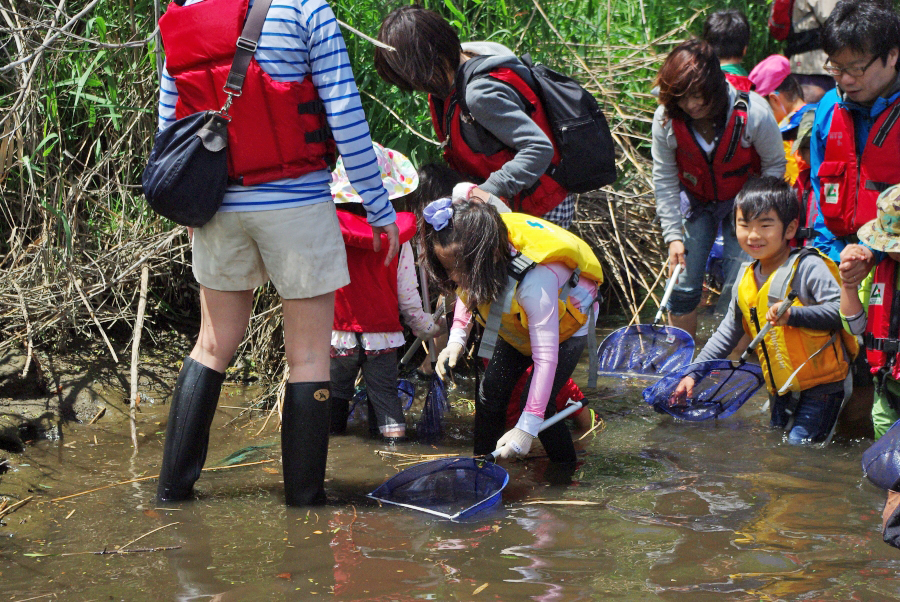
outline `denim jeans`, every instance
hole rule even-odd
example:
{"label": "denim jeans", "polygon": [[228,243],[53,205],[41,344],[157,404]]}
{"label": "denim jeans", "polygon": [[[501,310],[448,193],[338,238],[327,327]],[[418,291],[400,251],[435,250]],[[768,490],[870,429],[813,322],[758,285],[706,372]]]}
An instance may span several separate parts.
{"label": "denim jeans", "polygon": [[686,269],[681,273],[668,303],[668,309],[675,315],[685,315],[695,310],[701,301],[707,259],[713,246],[721,223],[723,236],[723,268],[725,280],[717,311],[725,312],[731,299],[733,285],[742,262],[750,261],[750,257],[741,250],[735,235],[733,211],[728,211],[724,218],[713,212],[700,207],[683,220]]}
{"label": "denim jeans", "polygon": [[[794,419],[792,427],[788,435],[788,444],[799,445],[821,441],[827,437],[838,417],[844,397],[843,381],[816,386],[801,392],[796,407],[791,409]],[[789,406],[792,405],[790,394],[779,397],[770,397],[771,405],[771,426],[784,429],[789,420]]]}

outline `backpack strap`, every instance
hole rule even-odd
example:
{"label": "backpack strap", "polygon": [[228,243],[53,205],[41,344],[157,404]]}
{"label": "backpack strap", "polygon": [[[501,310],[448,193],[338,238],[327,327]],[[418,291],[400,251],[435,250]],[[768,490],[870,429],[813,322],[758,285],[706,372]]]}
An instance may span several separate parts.
{"label": "backpack strap", "polygon": [[736,151],[747,122],[747,117],[749,110],[749,94],[744,91],[740,91],[733,107],[733,112],[743,111],[743,115],[738,114],[734,116],[735,122],[726,152],[723,158],[723,162],[726,163],[732,159]]}
{"label": "backpack strap", "polygon": [[525,256],[521,252],[517,252],[510,262],[508,269],[508,277],[507,284],[501,293],[499,298],[492,303],[487,317],[485,321],[485,325],[478,351],[478,357],[490,360],[494,353],[503,315],[509,311],[518,285],[529,271],[535,267],[536,262]]}

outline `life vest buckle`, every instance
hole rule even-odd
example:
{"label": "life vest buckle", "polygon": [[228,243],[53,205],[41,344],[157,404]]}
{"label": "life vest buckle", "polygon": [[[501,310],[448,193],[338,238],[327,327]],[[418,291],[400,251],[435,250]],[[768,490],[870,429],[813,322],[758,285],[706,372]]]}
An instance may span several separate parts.
{"label": "life vest buckle", "polygon": [[863,335],[864,346],[869,349],[891,355],[900,353],[900,339],[882,338],[877,338],[868,332]]}

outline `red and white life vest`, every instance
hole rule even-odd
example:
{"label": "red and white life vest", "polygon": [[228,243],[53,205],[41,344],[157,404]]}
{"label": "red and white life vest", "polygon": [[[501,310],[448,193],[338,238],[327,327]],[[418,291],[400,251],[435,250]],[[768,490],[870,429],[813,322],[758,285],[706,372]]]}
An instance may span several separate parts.
{"label": "red and white life vest", "polygon": [[818,172],[820,183],[819,205],[826,227],[837,237],[854,235],[862,225],[876,218],[876,200],[881,191],[900,182],[900,127],[895,127],[900,115],[900,97],[879,115],[872,127],[865,145],[860,154],[857,148],[855,130],[851,112],[840,104],[835,105],[823,159]]}
{"label": "red and white life vest", "polygon": [[[228,157],[229,179],[244,185],[252,185],[300,175],[326,168],[326,157],[333,155],[334,145],[325,121],[324,106],[309,76],[301,82],[274,81],[252,58],[240,94],[230,109],[231,121],[228,127]],[[159,23],[165,49],[167,70],[175,79],[178,96],[175,112],[178,119],[200,111],[219,110],[227,98],[223,90],[247,12],[248,0],[205,0],[188,6],[171,3]]]}
{"label": "red and white life vest", "polygon": [[811,181],[811,169],[808,167],[800,171],[794,185],[800,207],[797,233],[792,242],[792,246],[805,246],[810,243],[816,237],[816,232],[814,228],[814,224],[817,214],[814,192]]}
{"label": "red and white life vest", "polygon": [[734,198],[750,177],[761,173],[761,160],[756,150],[752,145],[746,148],[740,142],[748,121],[749,97],[746,92],[740,92],[737,98],[721,139],[712,153],[711,157],[704,151],[684,121],[675,118],[671,121],[677,144],[676,159],[679,181],[698,200],[704,202],[728,201]]}
{"label": "red and white life vest", "polygon": [[[388,248],[386,235],[382,235],[382,250],[376,254],[373,250],[373,231],[365,218],[339,209],[337,213],[346,248],[348,265],[351,282],[336,291],[333,330],[372,333],[397,332],[402,330],[399,315],[397,284],[398,254],[387,267],[384,262]],[[400,244],[410,241],[416,231],[416,219],[413,213],[398,211],[396,223],[400,231]]]}
{"label": "red and white life vest", "polygon": [[900,297],[896,290],[897,262],[886,256],[876,267],[872,282],[865,333],[863,337],[868,361],[872,373],[887,372],[894,380],[900,380]]}
{"label": "red and white life vest", "polygon": [[754,86],[753,82],[751,81],[749,77],[729,73],[725,73],[725,76],[728,82],[732,84],[733,87],[739,91],[747,92],[753,90]]}
{"label": "red and white life vest", "polygon": [[[502,144],[472,120],[471,116],[464,116],[461,108],[455,98],[458,91],[454,90],[446,102],[429,96],[432,123],[438,140],[444,144],[444,157],[448,164],[456,170],[473,177],[485,179],[515,157],[517,151]],[[533,186],[524,190],[511,199],[506,199],[513,211],[540,216],[554,208],[566,198],[568,191],[545,172]],[[537,95],[525,81],[510,68],[501,66],[490,71],[489,76],[510,85],[526,103],[531,118],[550,140],[554,140],[548,117]],[[484,149],[478,140],[486,135],[490,136],[493,148]],[[559,153],[555,148],[551,166],[557,165],[561,159]]]}

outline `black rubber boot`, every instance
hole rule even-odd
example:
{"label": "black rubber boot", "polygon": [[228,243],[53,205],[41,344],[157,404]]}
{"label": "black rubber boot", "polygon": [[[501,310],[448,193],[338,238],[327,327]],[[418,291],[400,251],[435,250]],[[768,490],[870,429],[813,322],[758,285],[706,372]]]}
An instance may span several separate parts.
{"label": "black rubber boot", "polygon": [[194,483],[200,476],[207,453],[210,429],[225,374],[214,371],[187,356],[179,374],[173,394],[165,437],[163,458],[158,485],[157,498],[161,501],[170,502],[184,500],[191,496]]}
{"label": "black rubber boot", "polygon": [[324,483],[328,446],[328,438],[330,422],[330,381],[314,382],[287,383],[282,418],[281,438],[286,504],[290,506],[317,505],[325,503]]}
{"label": "black rubber boot", "polygon": [[330,435],[341,435],[346,433],[349,414],[349,400],[338,398],[332,398],[331,402],[330,417]]}

